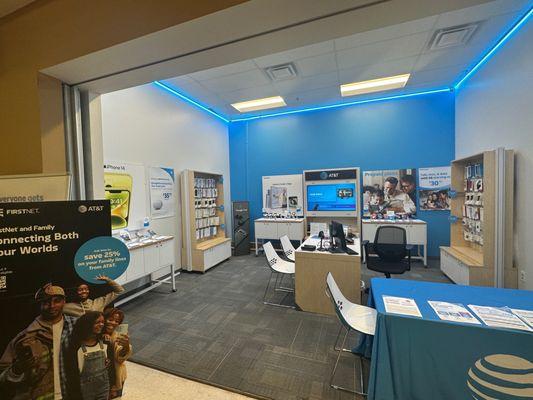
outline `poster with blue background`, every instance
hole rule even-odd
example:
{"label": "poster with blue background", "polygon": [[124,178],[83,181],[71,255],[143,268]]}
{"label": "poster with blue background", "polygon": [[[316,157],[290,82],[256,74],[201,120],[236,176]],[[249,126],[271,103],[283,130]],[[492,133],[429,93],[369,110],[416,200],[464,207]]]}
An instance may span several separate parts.
{"label": "poster with blue background", "polygon": [[419,182],[418,186],[419,190],[419,204],[421,209],[427,211],[436,210],[450,210],[450,195],[449,193],[451,185],[451,167],[447,166],[443,167],[419,168]]}

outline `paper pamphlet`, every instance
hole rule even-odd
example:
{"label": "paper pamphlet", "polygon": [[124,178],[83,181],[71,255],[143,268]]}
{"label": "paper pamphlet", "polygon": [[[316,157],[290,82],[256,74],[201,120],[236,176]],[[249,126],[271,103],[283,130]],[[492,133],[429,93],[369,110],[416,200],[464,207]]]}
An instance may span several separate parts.
{"label": "paper pamphlet", "polygon": [[389,296],[383,296],[384,303],[386,312],[388,313],[404,315],[422,317],[419,309],[414,299],[408,298]]}
{"label": "paper pamphlet", "polygon": [[523,321],[525,322],[532,327],[533,327],[533,311],[529,310],[513,309],[510,310],[516,315]]}
{"label": "paper pamphlet", "polygon": [[464,323],[481,324],[462,304],[458,304],[446,302],[436,301],[427,301],[440,319],[443,320]]}
{"label": "paper pamphlet", "polygon": [[467,305],[487,326],[507,328],[510,329],[516,329],[528,331],[533,331],[530,327],[519,318],[508,308],[501,308],[485,306],[471,305]]}

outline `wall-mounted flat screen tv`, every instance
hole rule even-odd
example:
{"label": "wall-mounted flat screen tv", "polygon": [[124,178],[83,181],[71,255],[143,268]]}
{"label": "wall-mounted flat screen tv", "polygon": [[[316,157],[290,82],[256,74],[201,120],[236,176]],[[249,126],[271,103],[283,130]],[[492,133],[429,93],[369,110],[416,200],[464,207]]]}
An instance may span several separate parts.
{"label": "wall-mounted flat screen tv", "polygon": [[356,190],[355,183],[332,183],[330,184],[325,184],[307,185],[307,212],[352,212],[356,211]]}

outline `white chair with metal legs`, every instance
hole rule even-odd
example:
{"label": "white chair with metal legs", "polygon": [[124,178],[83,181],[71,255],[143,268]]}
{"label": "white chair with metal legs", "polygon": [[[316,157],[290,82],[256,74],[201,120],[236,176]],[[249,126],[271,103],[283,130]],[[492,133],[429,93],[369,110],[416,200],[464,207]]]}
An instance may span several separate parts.
{"label": "white chair with metal legs", "polygon": [[[281,304],[283,300],[293,289],[285,288],[278,286],[278,280],[283,278],[284,275],[294,276],[295,270],[295,264],[280,258],[274,249],[271,242],[268,242],[263,245],[264,252],[271,270],[271,274],[264,294],[263,301],[264,304],[269,305],[287,308],[296,308],[293,306],[285,305]],[[274,291],[283,291],[288,293],[281,299],[280,303],[273,303],[267,299],[267,294],[271,283],[272,277],[276,273],[276,279],[274,285]]]}
{"label": "white chair with metal legs", "polygon": [[[360,379],[361,391],[353,390],[333,384],[336,371],[342,352],[349,352],[354,354],[352,351],[344,348],[347,337],[350,331],[353,330],[363,334],[374,335],[375,331],[377,313],[375,309],[353,303],[346,299],[340,290],[331,273],[328,273],[326,282],[327,284],[326,293],[332,302],[336,313],[341,323],[341,328],[334,344],[334,349],[339,352],[330,379],[330,386],[335,389],[341,390],[365,396],[367,395],[364,390],[364,382],[362,356],[358,355],[360,362]],[[337,348],[337,343],[343,327],[346,331],[341,346]]]}
{"label": "white chair with metal legs", "polygon": [[296,249],[293,246],[288,236],[287,235],[280,237],[281,244],[285,255],[290,261],[295,262],[295,253]]}

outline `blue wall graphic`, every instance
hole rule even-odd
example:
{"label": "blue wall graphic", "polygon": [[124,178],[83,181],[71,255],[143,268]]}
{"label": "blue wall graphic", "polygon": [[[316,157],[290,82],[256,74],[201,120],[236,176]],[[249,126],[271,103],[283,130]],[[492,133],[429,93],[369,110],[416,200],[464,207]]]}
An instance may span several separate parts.
{"label": "blue wall graphic", "polygon": [[[447,166],[454,157],[454,93],[438,93],[424,96],[365,104],[331,110],[325,110],[231,123],[229,128],[230,138],[231,200],[250,200],[251,220],[261,217],[262,208],[262,176],[296,174],[308,169],[360,167],[361,171],[372,170]],[[429,256],[439,255],[439,246],[449,244],[450,230],[447,211],[418,211],[418,217],[428,222],[428,234]]]}

